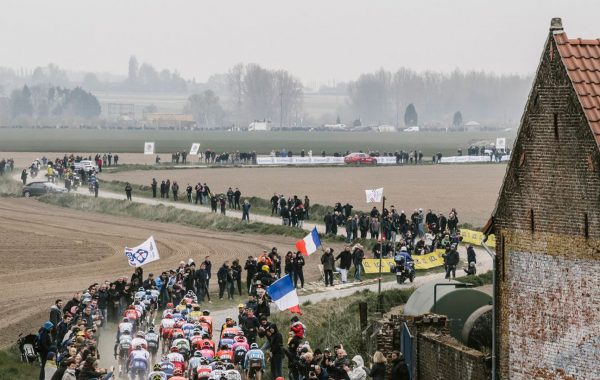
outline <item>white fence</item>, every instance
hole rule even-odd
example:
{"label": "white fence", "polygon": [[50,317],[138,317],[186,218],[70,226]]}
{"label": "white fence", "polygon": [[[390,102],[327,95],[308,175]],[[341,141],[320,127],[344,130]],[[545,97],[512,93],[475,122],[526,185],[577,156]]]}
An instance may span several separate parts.
{"label": "white fence", "polygon": [[[261,157],[257,157],[257,164],[260,165],[344,165],[344,157],[340,157],[328,156],[324,157],[320,156],[306,157],[276,157],[265,156]],[[396,164],[396,157],[377,157],[377,164],[385,165]]]}
{"label": "white fence", "polygon": [[[491,160],[489,154],[484,156],[458,156],[442,157],[441,163],[468,163],[489,162],[495,162],[495,156]],[[504,155],[501,157],[501,161],[508,161],[510,155]]]}

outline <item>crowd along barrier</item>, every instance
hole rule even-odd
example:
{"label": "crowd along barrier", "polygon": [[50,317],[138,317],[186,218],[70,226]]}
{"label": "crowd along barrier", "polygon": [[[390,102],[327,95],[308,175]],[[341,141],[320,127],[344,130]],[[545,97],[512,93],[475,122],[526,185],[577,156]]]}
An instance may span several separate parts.
{"label": "crowd along barrier", "polygon": [[[320,156],[306,157],[283,157],[259,156],[256,160],[258,165],[344,165],[344,157],[325,156],[325,157]],[[396,164],[396,157],[389,157],[377,157],[377,165],[387,165]]]}

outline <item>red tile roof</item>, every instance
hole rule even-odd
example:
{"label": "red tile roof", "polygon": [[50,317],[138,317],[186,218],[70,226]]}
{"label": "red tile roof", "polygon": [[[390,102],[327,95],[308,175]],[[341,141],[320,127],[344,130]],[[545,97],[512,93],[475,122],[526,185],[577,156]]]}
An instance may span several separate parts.
{"label": "red tile roof", "polygon": [[554,31],[554,37],[559,53],[566,68],[585,113],[587,119],[598,144],[600,146],[600,39],[568,39],[566,34],[562,31]]}

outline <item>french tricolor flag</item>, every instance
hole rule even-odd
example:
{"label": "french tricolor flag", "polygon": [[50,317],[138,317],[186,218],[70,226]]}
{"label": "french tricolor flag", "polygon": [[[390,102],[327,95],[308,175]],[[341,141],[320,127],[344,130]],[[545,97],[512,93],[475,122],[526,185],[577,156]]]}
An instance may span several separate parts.
{"label": "french tricolor flag", "polygon": [[289,310],[293,313],[302,314],[299,307],[299,300],[294,285],[290,276],[286,275],[273,283],[272,285],[268,286],[266,291],[273,301],[277,306],[279,310]]}
{"label": "french tricolor flag", "polygon": [[297,241],[295,245],[297,250],[303,254],[304,256],[308,256],[315,252],[321,245],[320,239],[318,235],[316,227],[302,240]]}

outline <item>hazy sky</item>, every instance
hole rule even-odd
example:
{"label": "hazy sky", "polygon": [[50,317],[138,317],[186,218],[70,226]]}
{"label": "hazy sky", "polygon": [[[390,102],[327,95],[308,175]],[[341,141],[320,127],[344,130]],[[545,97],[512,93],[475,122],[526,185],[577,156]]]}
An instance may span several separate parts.
{"label": "hazy sky", "polygon": [[0,67],[31,68],[51,62],[70,70],[108,72],[126,74],[128,57],[132,54],[158,68],[177,69],[185,77],[205,81],[211,73],[224,72],[238,62],[255,62],[267,67],[287,69],[307,82],[353,79],[361,73],[381,68],[392,69],[404,66],[419,70],[428,69],[450,71],[454,68],[525,74],[534,72],[552,16],[561,16],[568,36],[591,38],[600,37],[600,0],[374,0],[366,1],[344,0],[190,0],[186,1],[118,0],[89,1],[77,0],[3,0],[0,11]]}

